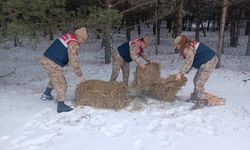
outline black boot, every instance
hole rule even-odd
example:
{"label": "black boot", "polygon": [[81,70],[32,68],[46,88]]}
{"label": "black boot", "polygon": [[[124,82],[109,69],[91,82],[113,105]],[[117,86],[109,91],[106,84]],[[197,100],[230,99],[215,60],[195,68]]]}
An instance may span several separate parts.
{"label": "black boot", "polygon": [[194,91],[192,94],[191,92],[191,97],[189,99],[185,100],[185,102],[192,103],[196,103],[198,98],[197,99],[197,95]]}
{"label": "black boot", "polygon": [[64,112],[68,112],[74,110],[71,108],[67,105],[65,105],[63,101],[59,101],[57,107],[57,112],[59,113]]}
{"label": "black boot", "polygon": [[41,99],[45,101],[48,100],[52,100],[55,98],[51,95],[51,91],[54,89],[47,87],[45,91],[41,97]]}
{"label": "black boot", "polygon": [[197,100],[196,104],[192,107],[192,110],[200,109],[203,108],[208,105],[208,101],[205,99],[197,99]]}

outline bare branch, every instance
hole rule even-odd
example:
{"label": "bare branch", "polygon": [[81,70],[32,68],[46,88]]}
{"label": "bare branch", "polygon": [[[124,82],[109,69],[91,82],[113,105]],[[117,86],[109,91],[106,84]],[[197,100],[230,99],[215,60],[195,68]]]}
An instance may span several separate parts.
{"label": "bare branch", "polygon": [[104,3],[103,3],[99,0],[97,0],[99,4],[103,7],[105,7]]}
{"label": "bare branch", "polygon": [[128,29],[134,26],[141,25],[141,24],[155,22],[153,21],[161,19],[174,12],[175,10],[174,9],[172,10],[167,13],[164,13],[157,16],[159,17],[149,19],[145,21],[141,22],[137,24],[135,24],[131,26],[129,26],[123,29]]}
{"label": "bare branch", "polygon": [[121,3],[125,2],[127,0],[121,0],[123,1],[119,1],[111,5],[111,8],[114,8],[115,6],[120,4]]}
{"label": "bare branch", "polygon": [[149,4],[157,2],[154,0],[151,1],[149,1],[145,3],[140,4],[125,10],[120,13],[123,14],[124,14],[134,10],[140,7],[142,7]]}

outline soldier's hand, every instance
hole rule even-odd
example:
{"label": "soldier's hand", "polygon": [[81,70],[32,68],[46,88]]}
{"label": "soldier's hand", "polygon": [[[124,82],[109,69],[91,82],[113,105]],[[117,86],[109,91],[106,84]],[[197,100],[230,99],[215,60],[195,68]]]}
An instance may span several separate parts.
{"label": "soldier's hand", "polygon": [[82,76],[80,77],[79,77],[78,81],[79,79],[79,83],[86,81],[85,80],[83,76]]}
{"label": "soldier's hand", "polygon": [[177,75],[176,73],[176,77],[175,80],[178,81],[181,79],[182,76],[179,72]]}
{"label": "soldier's hand", "polygon": [[142,64],[139,64],[140,67],[144,69],[145,67],[146,69],[146,65],[141,63]]}

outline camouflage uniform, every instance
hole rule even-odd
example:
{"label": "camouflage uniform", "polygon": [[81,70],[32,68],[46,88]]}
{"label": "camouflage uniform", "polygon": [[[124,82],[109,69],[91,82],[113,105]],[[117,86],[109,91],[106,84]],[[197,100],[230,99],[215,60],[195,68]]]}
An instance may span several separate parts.
{"label": "camouflage uniform", "polygon": [[[56,96],[57,101],[64,101],[66,97],[67,85],[63,72],[63,67],[57,64],[51,60],[44,56],[43,55],[40,59],[40,62],[43,67],[46,71],[48,75],[50,80],[48,84],[48,87],[54,89],[55,89],[57,95]],[[76,76],[80,77],[82,76],[82,72],[80,68],[80,66],[77,60],[77,58],[79,50],[79,45],[74,42],[69,43],[68,52],[69,60],[68,65],[72,67],[76,75]]]}
{"label": "camouflage uniform", "polygon": [[[211,74],[215,68],[216,65],[218,61],[218,57],[215,55],[213,58],[206,63],[201,65],[202,66],[198,69],[196,74],[193,80],[194,86],[194,91],[191,95],[191,99],[195,98],[196,97],[200,99],[204,99],[205,98],[204,91],[204,86],[208,79]],[[184,49],[185,61],[180,70],[181,75],[182,74],[185,74],[189,72],[192,68],[192,66],[194,58],[196,52],[194,48],[191,47]]]}
{"label": "camouflage uniform", "polygon": [[[120,69],[122,69],[123,75],[123,82],[128,85],[128,83],[130,71],[129,63],[123,60],[123,59],[120,55],[117,49],[113,49],[112,54],[113,61],[112,66],[112,74],[110,80],[111,81],[115,81],[117,79]],[[130,47],[130,55],[132,59],[136,64],[140,63],[140,57],[142,57],[145,61],[150,62],[150,60],[148,56],[143,53],[142,54],[141,56],[138,55],[138,51],[139,47],[137,45],[133,45],[133,43]]]}

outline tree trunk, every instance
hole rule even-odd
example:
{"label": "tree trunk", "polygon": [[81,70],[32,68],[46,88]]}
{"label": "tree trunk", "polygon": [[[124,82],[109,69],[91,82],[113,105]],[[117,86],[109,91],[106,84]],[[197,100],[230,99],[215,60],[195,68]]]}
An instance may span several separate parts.
{"label": "tree trunk", "polygon": [[207,31],[209,31],[210,27],[210,23],[211,21],[212,20],[208,19],[207,27]]}
{"label": "tree trunk", "polygon": [[97,39],[101,39],[100,33],[97,31],[96,36]]}
{"label": "tree trunk", "polygon": [[177,36],[177,31],[178,23],[176,15],[173,20],[174,21],[173,26],[172,38],[176,38]]}
{"label": "tree trunk", "polygon": [[[110,64],[111,62],[111,35],[112,27],[110,26],[111,27],[107,27],[103,33],[103,38],[105,53],[105,64]],[[109,8],[110,10],[111,1],[112,0],[105,0],[105,4],[108,10]]]}
{"label": "tree trunk", "polygon": [[199,39],[200,25],[201,24],[200,21],[201,21],[200,16],[201,11],[200,10],[201,4],[201,0],[198,0],[197,4],[198,2],[197,6],[198,4],[197,8],[196,19],[196,25],[195,40],[198,41],[199,41]]}
{"label": "tree trunk", "polygon": [[20,40],[21,39],[17,36],[19,35],[16,35],[13,40],[14,40],[14,47],[21,47],[22,43]]}
{"label": "tree trunk", "polygon": [[184,0],[181,0],[180,2],[180,6],[178,14],[178,21],[177,32],[177,36],[181,35],[182,29],[182,22],[184,14],[184,9],[183,11],[184,7],[183,9],[184,4]]}
{"label": "tree trunk", "polygon": [[248,40],[246,54],[248,56],[250,56],[250,31],[248,31]]}
{"label": "tree trunk", "polygon": [[156,22],[154,22],[153,25],[153,35],[156,35]]}
{"label": "tree trunk", "polygon": [[227,20],[225,24],[225,31],[227,31],[229,26],[229,20]]}
{"label": "tree trunk", "polygon": [[183,19],[182,23],[183,21],[182,26],[182,31],[186,31],[187,27],[187,18],[183,17]]}
{"label": "tree trunk", "polygon": [[206,32],[204,27],[203,22],[201,22],[202,32],[203,30],[204,37],[206,37]]}
{"label": "tree trunk", "polygon": [[15,36],[13,40],[14,40],[14,47],[17,47],[18,46],[17,42],[17,38]]}
{"label": "tree trunk", "polygon": [[198,22],[199,18],[196,23],[196,27],[195,36],[195,40],[198,41],[199,41],[199,36],[200,28],[200,24],[199,20]]}
{"label": "tree trunk", "polygon": [[[220,20],[222,19],[220,18],[220,13],[218,12],[218,18],[217,18],[216,28],[215,28],[216,30],[220,30]],[[225,25],[224,25],[224,28],[225,28]],[[224,29],[225,32],[225,29]],[[227,21],[225,20],[225,21]],[[226,22],[224,24],[226,23]]]}
{"label": "tree trunk", "polygon": [[[156,28],[157,32],[156,31],[157,34],[157,43],[159,46],[160,42],[160,36],[161,24],[161,20],[158,20],[157,23],[157,30]],[[157,52],[157,54],[158,54],[158,53]]]}
{"label": "tree trunk", "polygon": [[141,29],[140,22],[138,22],[137,27],[138,33],[138,37],[140,37],[141,33]]}
{"label": "tree trunk", "polygon": [[212,21],[213,19],[212,24],[212,31],[215,32],[216,30],[216,18],[215,14],[213,14],[213,18]]}
{"label": "tree trunk", "polygon": [[245,31],[245,35],[248,35],[250,28],[250,20],[247,20],[247,23]]}
{"label": "tree trunk", "polygon": [[217,50],[218,62],[216,66],[216,68],[220,68],[221,66],[221,55],[224,48],[224,31],[226,18],[229,5],[229,1],[228,0],[224,0],[223,2],[222,11],[220,24],[220,28],[218,41]]}
{"label": "tree trunk", "polygon": [[194,16],[189,16],[188,30],[188,31],[192,31],[193,17]]}
{"label": "tree trunk", "polygon": [[18,47],[18,37],[15,36],[14,39],[14,47]]}
{"label": "tree trunk", "polygon": [[236,46],[238,46],[238,43],[241,29],[242,23],[241,19],[242,19],[244,15],[244,10],[246,9],[243,8],[241,9],[240,10],[238,21],[236,25],[237,28],[236,33]]}
{"label": "tree trunk", "polygon": [[126,33],[127,41],[130,41],[131,39],[131,34],[130,33],[131,29],[130,24],[127,18],[126,23]]}
{"label": "tree trunk", "polygon": [[170,34],[172,27],[172,19],[166,19],[167,23],[168,34],[169,32]]}
{"label": "tree trunk", "polygon": [[160,38],[160,32],[158,31],[160,31],[159,27],[160,29],[160,24],[158,18],[158,12],[157,14],[158,10],[158,0],[156,2],[155,17],[155,21],[154,26],[155,28],[154,29],[156,37],[155,46],[155,53],[157,56],[159,52],[158,51],[158,42],[160,41],[158,41]]}
{"label": "tree trunk", "polygon": [[121,24],[119,25],[118,32],[120,35],[121,29],[123,26],[124,28],[124,23],[125,21],[124,16],[121,21]]}
{"label": "tree trunk", "polygon": [[238,42],[240,33],[241,25],[241,17],[244,13],[244,9],[240,9],[239,11],[235,9],[232,10],[231,20],[230,35],[230,46],[235,47],[239,46],[238,45]]}
{"label": "tree trunk", "polygon": [[181,35],[182,24],[182,20],[184,13],[183,6],[184,0],[180,0],[180,3],[178,12],[177,13],[176,11],[177,15],[178,16],[174,17],[174,30],[172,36],[174,38],[175,38],[180,35]]}
{"label": "tree trunk", "polygon": [[110,31],[105,31],[103,37],[103,43],[104,41],[103,45],[104,43],[105,55],[105,64],[107,64],[111,63],[111,45],[110,40],[111,38]]}
{"label": "tree trunk", "polygon": [[38,42],[36,36],[37,36],[35,31],[32,32],[32,38],[33,36],[32,41],[32,49],[35,50],[37,49],[37,44]]}
{"label": "tree trunk", "polygon": [[230,33],[230,46],[233,46],[235,42],[233,41],[234,39],[235,34],[236,22],[235,13],[235,9],[232,10],[231,18]]}

